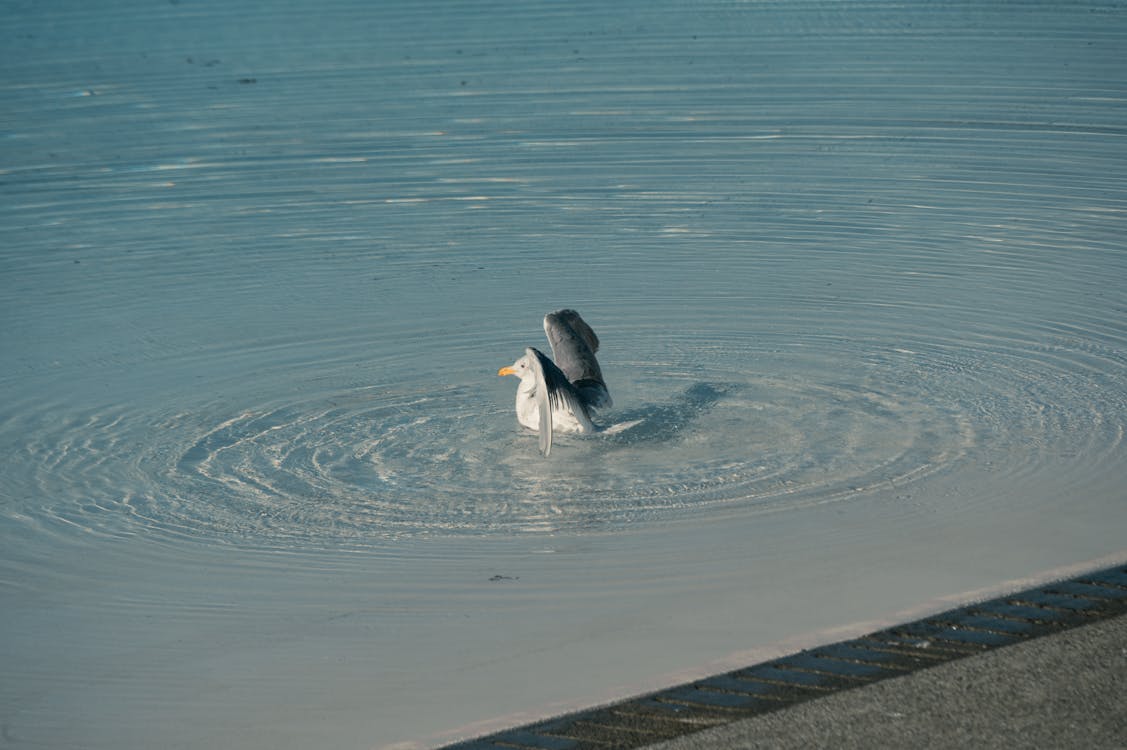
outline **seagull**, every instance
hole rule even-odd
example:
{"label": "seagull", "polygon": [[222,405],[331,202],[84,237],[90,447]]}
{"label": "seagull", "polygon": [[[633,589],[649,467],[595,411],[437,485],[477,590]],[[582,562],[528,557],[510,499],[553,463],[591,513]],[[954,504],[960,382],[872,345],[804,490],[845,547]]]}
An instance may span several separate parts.
{"label": "seagull", "polygon": [[514,375],[520,378],[516,399],[516,411],[519,424],[539,432],[539,450],[547,457],[551,449],[553,432],[588,433],[597,431],[590,414],[592,408],[610,407],[612,402],[595,355],[600,343],[593,330],[573,309],[562,309],[545,316],[543,324],[555,362],[536,348],[527,347],[524,355],[510,366],[500,368],[498,376]]}

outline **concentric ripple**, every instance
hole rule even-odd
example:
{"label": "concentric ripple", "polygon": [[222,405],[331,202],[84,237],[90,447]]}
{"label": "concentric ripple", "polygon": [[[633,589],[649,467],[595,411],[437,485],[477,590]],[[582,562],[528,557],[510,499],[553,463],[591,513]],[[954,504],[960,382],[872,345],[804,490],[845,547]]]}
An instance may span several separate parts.
{"label": "concentric ripple", "polygon": [[[741,10],[742,27],[674,7],[631,48],[587,25],[620,28],[614,9],[556,18],[572,32],[539,36],[554,25],[521,16],[538,44],[509,49],[513,36],[480,25],[481,40],[455,44],[404,9],[400,26],[346,24],[339,60],[296,44],[262,72],[236,70],[175,34],[167,42],[182,53],[150,59],[141,78],[124,57],[96,81],[70,87],[71,59],[40,58],[32,13],[19,40],[29,58],[5,96],[23,115],[20,154],[8,173],[10,239],[0,297],[10,318],[12,404],[0,435],[13,458],[3,479],[13,515],[111,535],[161,531],[214,543],[332,546],[448,534],[539,534],[606,529],[717,512],[760,513],[878,493],[918,497],[922,480],[964,467],[1034,484],[1044,475],[1113,480],[1125,421],[1122,288],[1123,169],[1117,35],[1093,36],[1090,16],[1045,5],[1018,19],[1004,3],[973,18],[920,9],[912,32],[888,24],[901,9],[851,8],[853,31],[822,9],[766,4],[777,30]],[[564,438],[548,461],[513,421],[510,384],[492,391],[482,357],[506,360],[539,339],[538,318],[552,305],[572,305],[593,316],[618,409],[600,418],[633,427],[593,438]],[[1026,65],[1039,43],[1067,44],[1084,66]],[[162,142],[119,140],[112,123],[133,122],[142,105]],[[818,34],[829,65],[806,65],[788,40]],[[999,33],[989,79],[975,61],[988,18]],[[436,47],[367,37],[374,27],[443,39]],[[707,44],[689,43],[681,17],[715,24]],[[299,91],[307,114],[263,127]],[[361,106],[373,80],[380,82],[379,102]],[[928,44],[946,69],[915,53]],[[360,366],[380,378],[340,377]]]}
{"label": "concentric ripple", "polygon": [[[23,428],[39,436],[24,449],[32,455],[38,496],[57,499],[45,514],[69,526],[112,535],[159,531],[208,541],[288,547],[367,546],[387,539],[455,534],[535,534],[594,531],[728,509],[748,514],[844,500],[879,490],[909,498],[923,478],[972,463],[1016,476],[1037,471],[1066,448],[1078,472],[1112,460],[1122,441],[1123,403],[1095,396],[1105,375],[1079,366],[1078,356],[1103,369],[1113,364],[1091,352],[1070,352],[1059,346],[1041,351],[934,347],[928,352],[812,340],[754,358],[774,357],[774,372],[727,372],[697,352],[716,381],[701,381],[680,365],[629,364],[617,370],[622,408],[603,414],[603,425],[627,423],[629,428],[589,437],[563,436],[549,460],[539,456],[533,434],[517,427],[508,402],[486,402],[479,387],[358,387],[232,412],[214,406],[161,417],[110,409],[62,419],[49,415]],[[733,355],[730,341],[714,349]],[[832,362],[849,364],[831,372]]]}
{"label": "concentric ripple", "polygon": [[607,415],[614,420],[638,423],[615,435],[561,438],[550,460],[539,457],[534,436],[516,426],[507,407],[482,408],[466,387],[419,394],[360,389],[310,401],[241,412],[213,425],[201,425],[193,414],[164,419],[145,439],[135,433],[137,415],[103,413],[71,421],[39,458],[41,490],[50,497],[73,497],[81,484],[83,502],[48,508],[50,516],[76,526],[112,534],[159,530],[214,541],[241,541],[267,545],[362,545],[383,538],[457,533],[541,533],[608,528],[626,523],[653,521],[718,505],[744,504],[761,508],[846,497],[880,483],[901,485],[951,464],[974,438],[958,416],[912,405],[891,394],[825,383],[789,382],[761,376],[744,382],[678,383],[669,397]]}
{"label": "concentric ripple", "polygon": [[241,414],[207,432],[183,452],[166,481],[179,495],[205,501],[179,504],[179,523],[213,527],[207,533],[235,532],[280,537],[349,539],[442,533],[542,532],[599,527],[658,517],[678,510],[735,502],[760,504],[840,497],[880,482],[901,483],[944,466],[960,454],[971,437],[956,417],[912,410],[892,396],[838,386],[758,380],[741,383],[689,383],[670,399],[613,415],[638,424],[616,435],[564,439],[550,461],[538,456],[532,436],[514,427],[507,409],[491,408],[484,415],[467,389],[452,389],[428,395],[343,394],[324,401]]}

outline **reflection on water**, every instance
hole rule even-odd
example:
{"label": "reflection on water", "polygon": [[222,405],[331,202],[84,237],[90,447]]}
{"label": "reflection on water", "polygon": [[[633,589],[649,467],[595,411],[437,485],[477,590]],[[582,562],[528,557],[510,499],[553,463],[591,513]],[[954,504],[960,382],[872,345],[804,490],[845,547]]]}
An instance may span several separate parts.
{"label": "reflection on water", "polygon": [[[1127,12],[1105,4],[902,4],[845,2],[502,4],[318,3],[142,2],[10,7],[0,52],[0,430],[0,647],[3,738],[12,744],[105,748],[165,746],[286,747],[436,744],[476,728],[657,686],[737,652],[898,612],[1123,549],[1127,344],[1127,161],[1122,54]],[[578,308],[603,340],[599,358],[616,401],[599,436],[560,436],[548,460],[513,419],[511,387],[493,375],[540,335],[540,316],[561,306]]]}

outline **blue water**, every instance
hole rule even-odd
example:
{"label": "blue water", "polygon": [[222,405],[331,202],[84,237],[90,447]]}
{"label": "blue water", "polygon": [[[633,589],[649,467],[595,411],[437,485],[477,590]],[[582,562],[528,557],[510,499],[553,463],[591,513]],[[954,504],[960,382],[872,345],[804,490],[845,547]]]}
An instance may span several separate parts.
{"label": "blue water", "polygon": [[[176,2],[4,3],[0,11],[0,545],[0,743],[5,747],[425,747],[567,708],[595,703],[1101,559],[1127,556],[1127,386],[1127,6],[1119,3],[637,3]],[[562,306],[578,308],[604,343],[599,357],[616,405],[603,421],[643,419],[643,428],[615,436],[558,438],[548,460],[514,418],[515,382],[494,373],[543,339],[541,316]]]}

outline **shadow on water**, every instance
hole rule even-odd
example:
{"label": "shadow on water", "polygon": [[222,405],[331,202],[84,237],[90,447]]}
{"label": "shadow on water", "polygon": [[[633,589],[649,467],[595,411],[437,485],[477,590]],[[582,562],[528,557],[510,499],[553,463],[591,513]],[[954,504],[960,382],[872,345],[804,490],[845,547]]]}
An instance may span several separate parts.
{"label": "shadow on water", "polygon": [[608,426],[602,436],[605,441],[615,445],[631,445],[669,442],[678,438],[684,429],[712,408],[733,389],[733,385],[700,382],[690,386],[668,403],[644,405],[617,413],[614,424]]}

